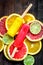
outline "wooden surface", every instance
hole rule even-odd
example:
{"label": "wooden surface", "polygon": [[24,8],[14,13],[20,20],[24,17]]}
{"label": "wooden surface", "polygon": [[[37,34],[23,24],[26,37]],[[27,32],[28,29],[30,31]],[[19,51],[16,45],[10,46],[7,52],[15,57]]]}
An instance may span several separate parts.
{"label": "wooden surface", "polygon": [[[8,15],[15,12],[16,13],[22,14],[22,13],[29,4],[31,1],[33,4],[33,6],[29,12],[33,14],[34,14],[34,16],[38,19],[43,22],[43,0],[0,0],[0,17],[5,16],[3,15]],[[14,61],[8,61],[4,56],[3,52],[1,53],[0,54],[0,65],[23,65],[23,61],[19,62],[14,62],[16,61],[12,62]],[[33,57],[35,57],[35,61],[34,65],[43,65],[43,39],[42,41],[42,48],[39,54],[38,54]]]}

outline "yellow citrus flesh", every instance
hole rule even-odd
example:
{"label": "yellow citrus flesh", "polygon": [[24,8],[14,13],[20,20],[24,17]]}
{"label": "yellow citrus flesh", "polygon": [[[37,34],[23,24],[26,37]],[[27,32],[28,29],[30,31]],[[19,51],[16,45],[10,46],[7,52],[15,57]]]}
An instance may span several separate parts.
{"label": "yellow citrus flesh", "polygon": [[7,52],[7,45],[5,45],[4,48],[4,56],[9,60],[11,60],[8,55]]}
{"label": "yellow citrus flesh", "polygon": [[38,52],[39,54],[40,49],[41,51],[42,45],[41,41],[35,42],[30,42],[29,40],[25,39],[24,43],[26,43],[28,47],[28,54],[33,55],[37,54]]}
{"label": "yellow citrus flesh", "polygon": [[3,50],[4,46],[4,44],[1,38],[0,39],[0,52]]}
{"label": "yellow citrus flesh", "polygon": [[14,22],[17,17],[22,17],[18,14],[14,13],[10,15],[9,15],[7,19],[5,24],[7,29],[7,31]]}
{"label": "yellow citrus flesh", "polygon": [[34,20],[35,20],[35,18],[33,14],[29,13],[27,13],[24,17],[25,23],[28,23]]}

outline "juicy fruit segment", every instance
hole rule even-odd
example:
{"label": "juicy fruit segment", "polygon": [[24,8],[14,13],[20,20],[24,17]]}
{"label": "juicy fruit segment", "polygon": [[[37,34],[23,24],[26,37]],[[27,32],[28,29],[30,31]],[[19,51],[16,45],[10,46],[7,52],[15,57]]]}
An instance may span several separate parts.
{"label": "juicy fruit segment", "polygon": [[26,43],[28,48],[28,54],[34,55],[40,52],[41,48],[42,48],[42,44],[41,41],[35,42],[31,42],[27,39],[25,39],[24,43]]}
{"label": "juicy fruit segment", "polygon": [[10,15],[9,15],[6,21],[5,26],[6,24],[6,29],[8,30],[14,22],[17,17],[21,17],[19,16],[21,15],[14,13]]}
{"label": "juicy fruit segment", "polygon": [[15,47],[13,47],[13,43],[9,45],[8,48],[8,54],[11,59],[16,61],[20,61],[24,59],[27,55],[28,51],[28,49],[26,45],[26,44],[23,43],[21,47],[17,48],[17,49],[13,57],[11,57],[12,53],[12,52]]}
{"label": "juicy fruit segment", "polygon": [[1,18],[0,21],[0,35],[3,35],[7,32],[5,24],[7,17],[8,16],[5,16]]}
{"label": "juicy fruit segment", "polygon": [[24,65],[33,65],[35,61],[34,57],[30,55],[26,55],[28,56],[24,59]]}
{"label": "juicy fruit segment", "polygon": [[[30,32],[30,29],[26,36],[28,40],[33,41],[33,42],[42,40],[43,36],[43,25],[40,21],[36,20],[35,21],[39,23],[40,23],[41,27],[41,29],[39,33],[38,34],[34,34]],[[34,22],[32,22],[28,24],[29,26]],[[34,31],[33,30],[33,32],[34,32]]]}
{"label": "juicy fruit segment", "polygon": [[35,20],[35,18],[33,14],[29,13],[27,13],[24,17],[25,23],[28,23],[34,20]]}
{"label": "juicy fruit segment", "polygon": [[41,30],[41,26],[38,22],[34,22],[30,24],[30,32],[33,34],[38,34]]}
{"label": "juicy fruit segment", "polygon": [[4,56],[9,60],[11,60],[8,55],[7,52],[7,45],[5,45],[4,48]]}
{"label": "juicy fruit segment", "polygon": [[10,35],[5,34],[2,39],[3,39],[4,44],[8,44],[7,45],[11,43],[11,42],[15,39],[9,36]]}
{"label": "juicy fruit segment", "polygon": [[4,44],[1,38],[0,39],[0,52],[3,50],[4,46]]}

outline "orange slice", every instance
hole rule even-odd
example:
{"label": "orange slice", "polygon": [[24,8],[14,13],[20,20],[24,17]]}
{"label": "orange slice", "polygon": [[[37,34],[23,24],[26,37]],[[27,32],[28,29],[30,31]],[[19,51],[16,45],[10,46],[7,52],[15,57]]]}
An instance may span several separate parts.
{"label": "orange slice", "polygon": [[24,17],[25,22],[28,23],[34,20],[35,20],[35,18],[33,14],[29,13],[27,13]]}
{"label": "orange slice", "polygon": [[18,14],[14,13],[10,15],[9,15],[7,19],[5,24],[7,29],[8,30],[13,23],[17,17],[22,17]]}
{"label": "orange slice", "polygon": [[38,52],[39,54],[40,49],[41,51],[42,45],[41,41],[35,42],[31,42],[27,39],[25,39],[24,43],[26,43],[28,47],[28,54],[33,55],[37,54]]}
{"label": "orange slice", "polygon": [[0,53],[2,51],[4,47],[4,44],[1,37],[0,40]]}

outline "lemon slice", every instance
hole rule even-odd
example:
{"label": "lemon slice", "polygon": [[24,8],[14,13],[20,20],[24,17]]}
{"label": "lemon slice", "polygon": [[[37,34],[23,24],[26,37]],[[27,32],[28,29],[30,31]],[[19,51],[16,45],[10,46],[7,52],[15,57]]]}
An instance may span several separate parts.
{"label": "lemon slice", "polygon": [[36,21],[30,24],[30,32],[33,34],[38,34],[41,30],[41,26],[39,22]]}
{"label": "lemon slice", "polygon": [[35,55],[39,53],[42,47],[42,42],[40,41],[36,42],[32,42],[27,39],[25,39],[24,43],[26,43],[28,48],[28,54],[33,55]]}
{"label": "lemon slice", "polygon": [[4,47],[4,44],[1,37],[0,40],[0,53],[2,51]]}
{"label": "lemon slice", "polygon": [[33,65],[35,61],[34,57],[30,55],[26,55],[28,56],[24,59],[24,65]]}

